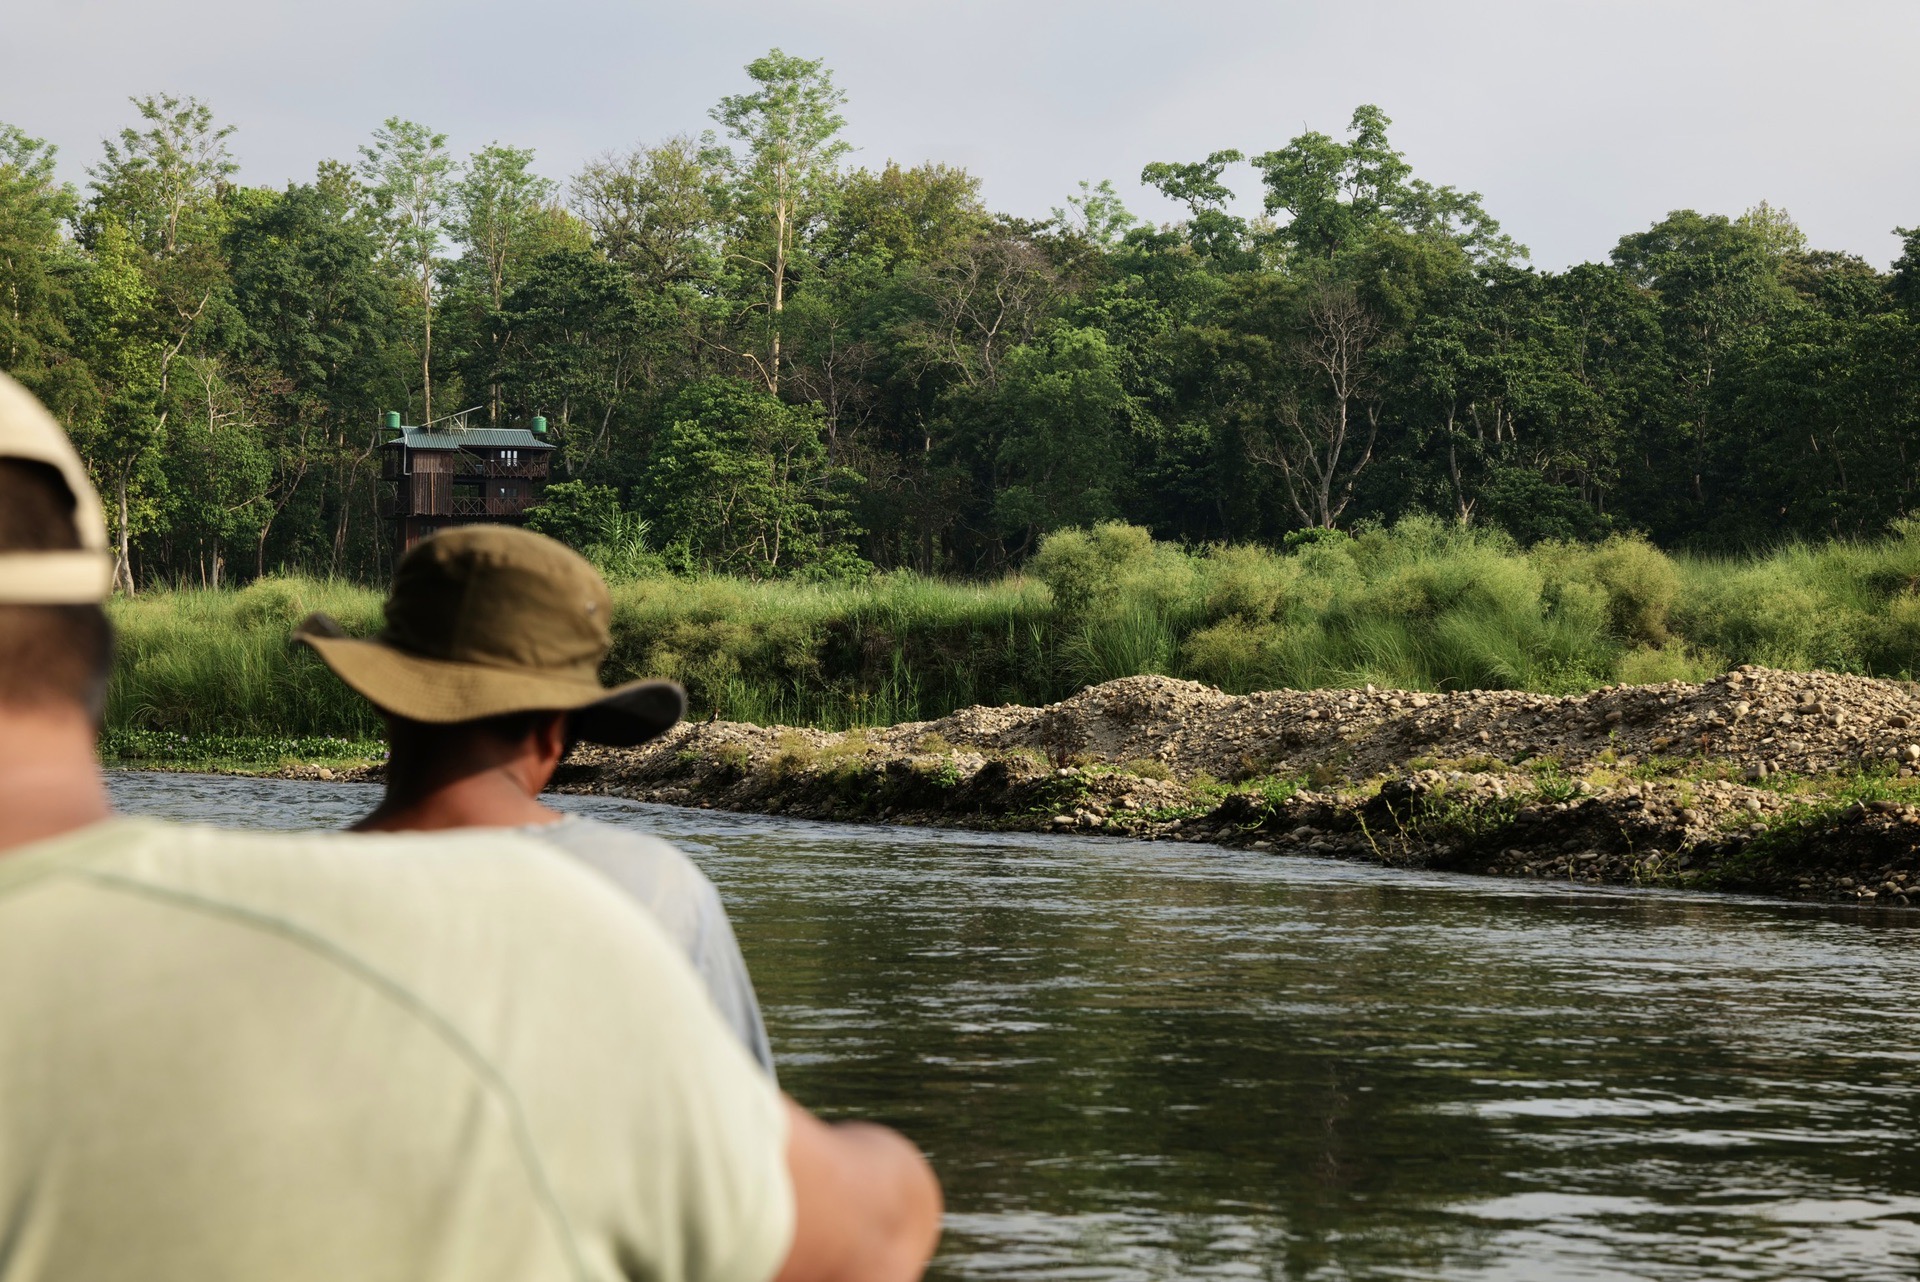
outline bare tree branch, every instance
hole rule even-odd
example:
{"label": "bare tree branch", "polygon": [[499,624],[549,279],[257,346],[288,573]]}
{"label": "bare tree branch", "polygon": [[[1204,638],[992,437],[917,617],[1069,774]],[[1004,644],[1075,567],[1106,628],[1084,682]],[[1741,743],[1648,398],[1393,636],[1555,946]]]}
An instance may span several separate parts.
{"label": "bare tree branch", "polygon": [[1305,329],[1290,350],[1293,362],[1308,374],[1313,393],[1311,399],[1290,395],[1273,408],[1277,426],[1249,432],[1246,447],[1249,459],[1279,471],[1293,509],[1305,525],[1332,528],[1350,503],[1358,477],[1370,463],[1378,437],[1380,404],[1373,387],[1369,356],[1380,331],[1379,321],[1348,288],[1327,285],[1312,292],[1304,308]]}

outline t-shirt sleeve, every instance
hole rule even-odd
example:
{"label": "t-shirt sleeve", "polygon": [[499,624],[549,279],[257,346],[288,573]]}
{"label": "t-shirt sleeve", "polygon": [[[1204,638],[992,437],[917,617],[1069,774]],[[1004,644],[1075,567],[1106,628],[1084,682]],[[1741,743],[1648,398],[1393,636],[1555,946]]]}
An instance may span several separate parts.
{"label": "t-shirt sleeve", "polygon": [[560,822],[523,831],[553,845],[596,870],[645,908],[671,939],[682,948],[727,1024],[769,1076],[775,1076],[773,1056],[754,987],[722,900],[714,884],[683,851],[657,838],[588,819],[570,818]]}
{"label": "t-shirt sleeve", "polygon": [[776,1076],[771,1048],[751,977],[717,889],[703,877],[699,897],[700,926],[693,962],[725,1020],[769,1077]]}

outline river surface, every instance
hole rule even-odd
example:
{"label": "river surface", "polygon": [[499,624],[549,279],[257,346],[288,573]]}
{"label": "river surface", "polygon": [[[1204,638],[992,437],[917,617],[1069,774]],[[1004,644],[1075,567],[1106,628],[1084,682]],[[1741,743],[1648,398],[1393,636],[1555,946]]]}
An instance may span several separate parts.
{"label": "river surface", "polygon": [[[946,1279],[1912,1279],[1920,1264],[1920,914],[1419,874],[1187,845],[830,825],[584,798],[558,798],[557,805],[679,842],[720,885],[759,988],[785,1087],[826,1115],[871,1115],[902,1127],[927,1148],[946,1185],[951,1213],[935,1276]],[[122,809],[233,826],[333,827],[372,806],[370,786],[116,773],[111,786]]]}

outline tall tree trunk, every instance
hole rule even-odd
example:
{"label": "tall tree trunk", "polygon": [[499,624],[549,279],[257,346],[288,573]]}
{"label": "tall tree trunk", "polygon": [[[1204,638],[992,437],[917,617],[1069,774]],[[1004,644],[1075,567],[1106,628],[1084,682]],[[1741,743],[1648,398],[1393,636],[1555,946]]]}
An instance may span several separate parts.
{"label": "tall tree trunk", "polygon": [[[493,310],[497,318],[503,306],[504,280],[504,253],[495,256],[490,265],[490,281]],[[489,382],[489,425],[497,428],[500,424],[502,393],[502,385],[496,376]],[[496,346],[494,354],[493,371],[497,374],[499,363],[499,351]]]}
{"label": "tall tree trunk", "polygon": [[[351,503],[353,499],[352,486],[351,464],[343,462],[336,465],[336,486],[339,496],[339,510],[334,533],[330,566],[330,574],[337,575],[344,557],[349,525]],[[342,445],[346,444],[343,436]]]}
{"label": "tall tree trunk", "polygon": [[781,353],[781,322],[784,305],[784,278],[787,255],[788,213],[787,204],[783,201],[776,207],[776,251],[774,269],[772,311],[773,319],[769,368],[770,391],[777,396],[779,389]]}
{"label": "tall tree trunk", "polygon": [[422,291],[424,336],[422,354],[423,394],[423,426],[433,423],[431,401],[431,374],[430,369],[432,338],[431,313],[431,258],[423,261]]}
{"label": "tall tree trunk", "polygon": [[1462,473],[1457,457],[1457,450],[1450,422],[1449,427],[1448,450],[1449,474],[1456,508],[1455,519],[1458,527],[1465,529],[1471,525],[1475,501],[1468,500],[1465,494]]}
{"label": "tall tree trunk", "polygon": [[128,472],[132,463],[126,463],[117,473],[115,479],[115,493],[118,523],[116,558],[113,570],[113,586],[132,596],[136,594],[130,563],[130,541],[129,532],[130,510]]}

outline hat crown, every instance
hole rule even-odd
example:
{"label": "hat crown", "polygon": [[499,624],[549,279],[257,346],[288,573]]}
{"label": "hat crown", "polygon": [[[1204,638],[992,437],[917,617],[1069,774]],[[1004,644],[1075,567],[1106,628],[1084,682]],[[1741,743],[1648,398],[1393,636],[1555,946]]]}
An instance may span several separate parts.
{"label": "hat crown", "polygon": [[105,553],[107,538],[102,507],[82,462],[57,422],[32,394],[6,374],[0,372],[0,459],[22,460],[52,467],[60,476],[71,497],[73,530],[78,550],[0,550],[0,602],[22,604],[67,604],[103,601],[109,592],[111,563]]}
{"label": "hat crown", "polygon": [[611,644],[611,599],[603,579],[586,560],[557,541],[529,531],[507,526],[470,526],[452,529],[423,540],[400,562],[386,607],[385,639],[395,647],[422,657],[595,681]]}

